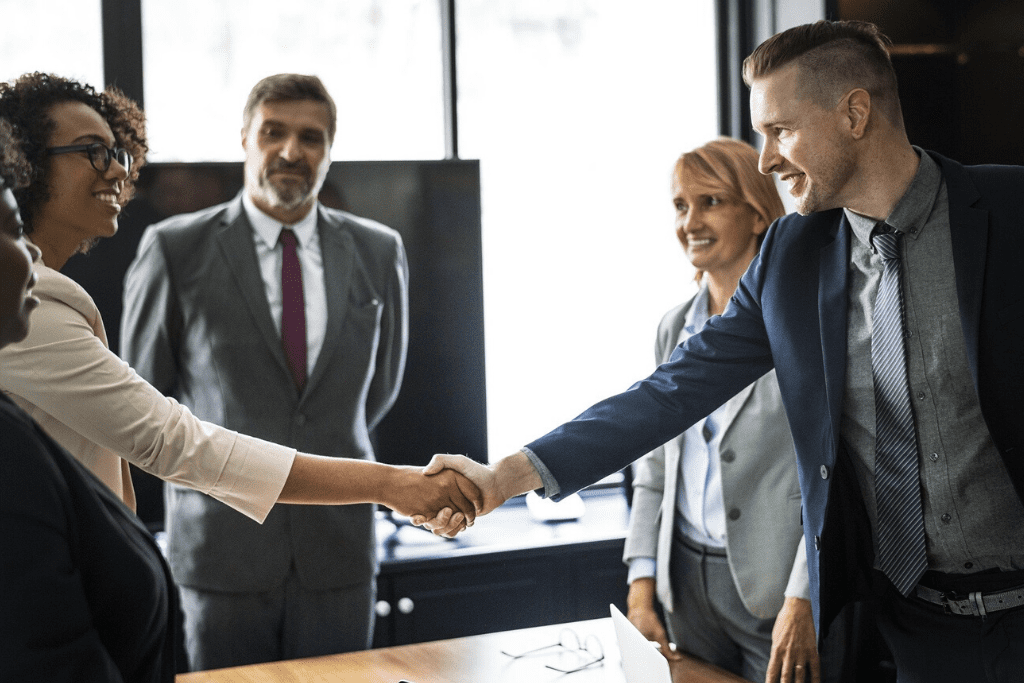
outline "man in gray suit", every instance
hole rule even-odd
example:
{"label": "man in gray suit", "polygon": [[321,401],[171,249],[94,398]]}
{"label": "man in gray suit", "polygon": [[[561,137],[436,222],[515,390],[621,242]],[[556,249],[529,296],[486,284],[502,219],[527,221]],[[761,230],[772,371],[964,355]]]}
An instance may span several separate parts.
{"label": "man in gray suit", "polygon": [[[148,229],[126,278],[121,356],[158,389],[182,402],[202,419],[307,452],[373,460],[370,433],[394,403],[403,373],[407,340],[407,263],[399,234],[381,224],[320,206],[316,198],[327,173],[336,126],[336,105],[317,77],[282,73],[262,80],[252,89],[245,107],[240,141],[245,152],[244,192],[232,201],[194,214],[173,217]],[[187,652],[192,669],[206,669],[364,649],[371,643],[376,566],[372,505],[275,507],[262,526],[199,492],[170,485],[167,491],[168,550],[173,576],[181,587]]]}

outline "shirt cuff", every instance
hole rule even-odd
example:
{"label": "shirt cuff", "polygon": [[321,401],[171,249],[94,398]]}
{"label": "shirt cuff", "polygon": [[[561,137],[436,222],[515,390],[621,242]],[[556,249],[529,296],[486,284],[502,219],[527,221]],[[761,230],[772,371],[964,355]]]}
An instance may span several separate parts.
{"label": "shirt cuff", "polygon": [[645,557],[638,557],[630,560],[627,578],[627,584],[632,584],[635,580],[645,578],[654,578],[656,574],[657,563],[655,558]]}
{"label": "shirt cuff", "polygon": [[542,488],[537,492],[545,498],[555,498],[560,492],[560,488],[556,480],[553,475],[547,467],[532,450],[524,446],[520,450],[525,453],[532,464],[540,476],[542,481]]}

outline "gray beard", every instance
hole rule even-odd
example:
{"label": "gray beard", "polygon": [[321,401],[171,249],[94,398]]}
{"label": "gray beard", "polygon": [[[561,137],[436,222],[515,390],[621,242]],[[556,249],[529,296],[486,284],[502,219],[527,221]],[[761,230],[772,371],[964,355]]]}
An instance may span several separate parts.
{"label": "gray beard", "polygon": [[262,185],[268,197],[272,199],[275,205],[288,210],[294,209],[306,202],[310,196],[310,186],[306,182],[300,187],[281,187],[276,185],[267,179],[263,179]]}

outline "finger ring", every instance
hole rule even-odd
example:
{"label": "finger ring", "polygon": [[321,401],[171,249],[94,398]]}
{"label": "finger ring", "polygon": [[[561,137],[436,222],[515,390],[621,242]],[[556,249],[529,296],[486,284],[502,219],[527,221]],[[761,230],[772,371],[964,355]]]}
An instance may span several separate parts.
{"label": "finger ring", "polygon": [[797,669],[802,669],[803,667],[803,665],[801,664],[797,664],[793,667]]}

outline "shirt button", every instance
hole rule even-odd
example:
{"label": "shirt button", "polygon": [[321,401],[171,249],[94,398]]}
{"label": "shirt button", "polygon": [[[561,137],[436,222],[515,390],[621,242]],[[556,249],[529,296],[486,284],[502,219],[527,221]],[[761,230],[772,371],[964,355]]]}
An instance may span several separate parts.
{"label": "shirt button", "polygon": [[705,425],[702,430],[702,435],[705,441],[709,442],[713,439],[713,434],[710,428]]}
{"label": "shirt button", "polygon": [[929,455],[929,459],[934,462],[938,460],[940,458],[939,457],[938,453],[934,453],[934,452]]}
{"label": "shirt button", "polygon": [[964,565],[965,569],[969,569],[973,568],[973,563],[968,561]]}
{"label": "shirt button", "polygon": [[919,228],[913,227],[909,229],[910,234],[917,234]]}
{"label": "shirt button", "polygon": [[829,471],[827,466],[823,465],[822,465],[820,469],[820,474],[822,479],[827,479],[829,475]]}
{"label": "shirt button", "polygon": [[951,515],[948,513],[943,513],[940,518],[942,522],[948,524],[951,520]]}
{"label": "shirt button", "polygon": [[734,521],[739,519],[741,515],[740,509],[734,508],[728,512],[729,519]]}
{"label": "shirt button", "polygon": [[720,453],[720,458],[723,462],[728,463],[732,463],[735,459],[735,454],[730,448]]}

